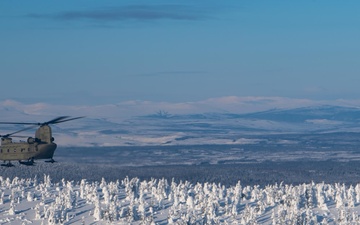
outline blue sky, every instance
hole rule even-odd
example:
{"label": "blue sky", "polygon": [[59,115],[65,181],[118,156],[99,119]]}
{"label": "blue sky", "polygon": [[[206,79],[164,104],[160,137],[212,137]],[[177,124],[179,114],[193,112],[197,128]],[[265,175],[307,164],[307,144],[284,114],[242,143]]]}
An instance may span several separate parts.
{"label": "blue sky", "polygon": [[304,1],[249,1],[115,1],[88,1],[34,1],[22,0],[18,1],[0,0],[0,100],[11,99],[29,103],[40,102],[66,104],[105,104],[131,100],[177,102],[195,101],[226,96],[277,96],[293,98],[326,99],[360,99],[360,67],[360,2],[324,0]]}

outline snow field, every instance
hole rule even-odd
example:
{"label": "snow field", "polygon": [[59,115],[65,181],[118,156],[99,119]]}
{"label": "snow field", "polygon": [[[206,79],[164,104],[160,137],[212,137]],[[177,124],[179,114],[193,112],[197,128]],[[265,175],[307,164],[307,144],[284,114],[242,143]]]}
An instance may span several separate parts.
{"label": "snow field", "polygon": [[52,183],[49,175],[44,175],[43,182],[36,178],[23,179],[17,178],[12,179],[0,177],[0,224],[144,224],[304,224],[360,224],[360,185],[352,186],[337,183],[333,184],[315,183],[296,185],[275,184],[263,187],[257,186],[242,186],[240,181],[234,186],[226,187],[220,184],[210,183],[198,183],[194,184],[186,181],[178,183],[164,179],[141,180],[137,178],[119,180],[115,182],[107,182],[103,179],[99,182],[88,182],[84,179],[80,182],[67,181],[63,179],[60,183]]}

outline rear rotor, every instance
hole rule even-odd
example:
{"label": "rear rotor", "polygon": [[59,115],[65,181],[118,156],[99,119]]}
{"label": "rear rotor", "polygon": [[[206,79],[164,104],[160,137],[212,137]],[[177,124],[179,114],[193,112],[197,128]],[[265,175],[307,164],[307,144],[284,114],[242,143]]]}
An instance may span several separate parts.
{"label": "rear rotor", "polygon": [[11,137],[9,136],[16,137],[24,137],[22,136],[15,136],[13,135],[27,130],[28,130],[32,129],[38,126],[43,126],[52,124],[56,124],[65,122],[78,119],[84,118],[84,116],[78,117],[74,117],[72,118],[68,116],[62,116],[58,117],[49,121],[41,123],[31,122],[0,122],[0,124],[7,124],[26,125],[33,125],[17,131],[4,135],[0,135],[0,137],[7,138]]}

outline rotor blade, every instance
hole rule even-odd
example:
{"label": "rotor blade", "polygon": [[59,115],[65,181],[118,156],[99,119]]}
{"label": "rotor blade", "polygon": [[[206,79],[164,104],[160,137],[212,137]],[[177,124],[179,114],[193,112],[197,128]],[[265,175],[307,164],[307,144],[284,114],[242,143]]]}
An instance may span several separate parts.
{"label": "rotor blade", "polygon": [[80,117],[76,117],[68,119],[65,119],[58,121],[52,123],[55,124],[69,121],[83,118],[86,116],[82,116]]}
{"label": "rotor blade", "polygon": [[9,137],[13,135],[14,134],[15,134],[28,130],[32,129],[38,126],[30,126],[32,127],[28,127],[15,132],[4,135],[0,135],[0,137]]}
{"label": "rotor blade", "polygon": [[11,135],[11,137],[22,138],[28,138],[29,136],[13,135]]}
{"label": "rotor blade", "polygon": [[[78,119],[83,118],[85,117],[83,116],[81,117],[69,118],[69,116],[61,116],[59,117],[58,117],[49,121],[41,123],[37,122],[39,123],[33,122],[35,123],[27,122],[0,122],[0,124],[8,124],[25,125],[34,125],[41,126],[51,124],[56,124],[64,122]],[[67,119],[68,118],[70,119]]]}
{"label": "rotor blade", "polygon": [[25,128],[15,132],[14,132],[6,135],[9,136],[13,136],[11,135],[15,134],[28,130],[32,129],[38,126],[31,126],[26,128]]}
{"label": "rotor blade", "polygon": [[42,125],[48,124],[52,124],[59,123],[59,121],[61,121],[67,118],[69,118],[69,116],[60,116],[62,117],[58,117],[54,119],[47,122],[42,123]]}
{"label": "rotor blade", "polygon": [[27,125],[41,125],[41,123],[34,123],[36,122],[33,123],[29,122],[31,123],[27,122],[29,123],[25,122],[26,123],[22,122],[0,122],[0,124],[12,124]]}

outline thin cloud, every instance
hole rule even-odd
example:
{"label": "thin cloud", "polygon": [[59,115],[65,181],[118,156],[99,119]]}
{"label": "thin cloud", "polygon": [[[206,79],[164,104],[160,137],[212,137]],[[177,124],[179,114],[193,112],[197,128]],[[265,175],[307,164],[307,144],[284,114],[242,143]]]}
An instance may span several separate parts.
{"label": "thin cloud", "polygon": [[115,21],[121,21],[132,20],[141,21],[164,20],[200,20],[208,18],[208,14],[206,10],[195,8],[197,7],[182,5],[134,5],[130,6],[127,6],[112,8],[94,10],[82,11],[71,11],[63,12],[52,14],[28,14],[27,17],[32,18],[46,18],[50,19],[67,21],[88,20],[108,22]]}
{"label": "thin cloud", "polygon": [[163,71],[161,72],[148,73],[140,74],[135,75],[137,76],[148,77],[167,76],[184,76],[188,75],[192,76],[197,75],[205,75],[209,73],[206,71]]}

